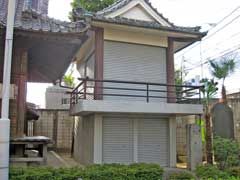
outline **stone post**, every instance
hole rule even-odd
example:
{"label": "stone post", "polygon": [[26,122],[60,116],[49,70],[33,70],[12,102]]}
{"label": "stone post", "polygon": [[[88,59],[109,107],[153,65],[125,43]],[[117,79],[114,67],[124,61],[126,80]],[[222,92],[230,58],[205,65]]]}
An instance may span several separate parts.
{"label": "stone post", "polygon": [[202,164],[202,144],[201,131],[201,127],[195,124],[187,124],[186,129],[187,127],[187,168],[192,171],[196,169],[197,166]]}

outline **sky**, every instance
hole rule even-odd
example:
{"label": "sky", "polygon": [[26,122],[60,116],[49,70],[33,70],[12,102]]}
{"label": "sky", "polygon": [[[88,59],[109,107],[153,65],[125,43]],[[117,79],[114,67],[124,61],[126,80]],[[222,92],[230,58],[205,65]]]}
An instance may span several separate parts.
{"label": "sky", "polygon": [[[172,22],[177,25],[186,26],[200,26],[207,27],[207,23],[217,23],[228,14],[232,11],[238,6],[240,5],[240,0],[149,0],[155,8]],[[62,20],[69,21],[68,15],[71,10],[71,0],[50,0],[49,7],[49,16],[57,19]],[[45,102],[45,92],[46,88],[52,84],[44,84],[28,83],[28,91],[27,98],[28,102],[32,102],[44,108]]]}

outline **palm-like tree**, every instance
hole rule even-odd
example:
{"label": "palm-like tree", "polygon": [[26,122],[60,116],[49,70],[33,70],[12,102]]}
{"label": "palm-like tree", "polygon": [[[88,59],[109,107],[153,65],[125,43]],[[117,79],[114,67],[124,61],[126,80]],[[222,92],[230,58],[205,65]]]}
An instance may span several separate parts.
{"label": "palm-like tree", "polygon": [[222,92],[221,90],[222,97],[220,102],[226,103],[227,101],[225,84],[225,79],[230,76],[234,72],[236,68],[236,64],[234,59],[232,58],[224,57],[218,62],[210,61],[211,70],[211,74],[216,78],[219,80],[222,80]]}

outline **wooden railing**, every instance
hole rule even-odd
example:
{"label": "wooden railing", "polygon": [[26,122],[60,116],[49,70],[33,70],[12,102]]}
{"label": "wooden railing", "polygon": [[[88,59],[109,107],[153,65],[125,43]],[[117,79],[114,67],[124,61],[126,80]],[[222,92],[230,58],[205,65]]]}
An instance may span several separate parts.
{"label": "wooden railing", "polygon": [[84,99],[93,100],[98,100],[105,99],[109,97],[120,97],[117,99],[121,100],[121,98],[126,98],[138,100],[143,100],[147,102],[155,101],[161,99],[162,101],[169,102],[180,103],[184,104],[187,103],[191,103],[192,98],[200,100],[197,102],[200,103],[201,99],[200,86],[172,85],[164,84],[160,83],[140,82],[129,81],[111,80],[101,80],[85,78],[79,78],[80,82],[76,88],[71,92],[71,96],[70,101],[71,106],[78,103],[79,101]]}

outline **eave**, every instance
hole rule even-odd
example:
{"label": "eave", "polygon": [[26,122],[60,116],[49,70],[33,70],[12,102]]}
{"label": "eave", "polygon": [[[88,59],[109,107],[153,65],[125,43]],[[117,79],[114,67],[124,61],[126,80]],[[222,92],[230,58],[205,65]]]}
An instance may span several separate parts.
{"label": "eave", "polygon": [[[191,31],[187,31],[183,29],[175,28],[164,27],[160,25],[155,24],[155,23],[151,25],[151,24],[147,23],[145,26],[141,21],[141,23],[137,23],[140,21],[135,21],[135,24],[130,21],[117,21],[116,19],[102,18],[98,18],[94,17],[92,20],[92,26],[100,27],[110,29],[115,29],[128,32],[141,33],[162,37],[172,38],[174,40],[175,44],[174,52],[177,52],[186,47],[197,41],[201,40],[207,33],[206,32],[202,33],[202,32]],[[195,28],[191,28],[189,29],[193,29]]]}
{"label": "eave", "polygon": [[[207,34],[204,32],[204,33],[194,30],[199,28],[197,27],[192,27],[194,28],[186,27],[178,27],[180,26],[169,27],[163,26],[157,23],[152,23],[143,21],[127,19],[128,18],[108,18],[97,16],[99,17],[95,16],[97,17],[93,17],[92,22],[93,25],[98,23],[99,24],[110,24],[121,25],[131,27],[136,27],[140,28],[156,30],[166,32],[170,32],[181,33],[190,35],[194,35],[199,37],[203,37]],[[191,32],[190,30],[191,28]]]}

